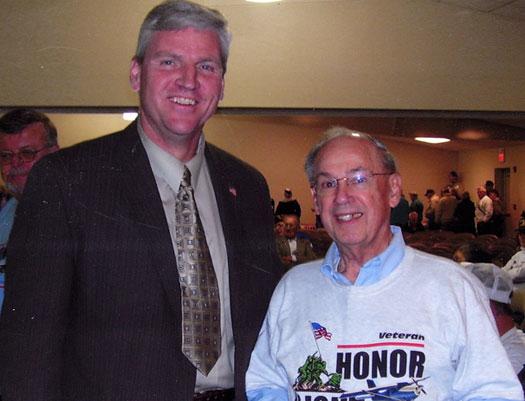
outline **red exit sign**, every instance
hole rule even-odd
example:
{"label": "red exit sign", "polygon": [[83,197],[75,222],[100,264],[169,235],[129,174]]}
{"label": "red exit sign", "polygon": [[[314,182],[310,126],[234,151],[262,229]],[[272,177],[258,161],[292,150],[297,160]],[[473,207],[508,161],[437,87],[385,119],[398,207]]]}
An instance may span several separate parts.
{"label": "red exit sign", "polygon": [[503,163],[505,162],[505,149],[503,148],[499,148],[498,153],[498,162]]}

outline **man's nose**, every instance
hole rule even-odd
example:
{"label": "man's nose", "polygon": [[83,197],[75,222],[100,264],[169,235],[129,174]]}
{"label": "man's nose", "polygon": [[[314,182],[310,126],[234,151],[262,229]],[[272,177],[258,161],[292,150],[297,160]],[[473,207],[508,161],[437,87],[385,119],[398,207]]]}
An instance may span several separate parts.
{"label": "man's nose", "polygon": [[17,167],[22,165],[25,163],[27,163],[21,158],[20,154],[14,154],[11,162],[11,166]]}
{"label": "man's nose", "polygon": [[190,89],[195,89],[197,86],[197,69],[193,66],[185,66],[180,70],[180,75],[177,79],[177,83],[185,88]]}
{"label": "man's nose", "polygon": [[351,196],[352,190],[351,186],[347,177],[344,177],[337,179],[336,194],[336,200],[339,201],[343,201],[347,200],[347,198]]}

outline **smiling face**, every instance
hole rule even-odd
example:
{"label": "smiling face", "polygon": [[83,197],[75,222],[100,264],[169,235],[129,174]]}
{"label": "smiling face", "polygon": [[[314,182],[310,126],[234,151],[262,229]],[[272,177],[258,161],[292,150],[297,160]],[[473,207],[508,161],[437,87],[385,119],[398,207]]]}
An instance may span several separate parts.
{"label": "smiling face", "polygon": [[[218,102],[222,99],[224,84],[219,39],[215,32],[197,30],[193,28],[187,28],[179,31],[158,31],[153,34],[142,62],[134,59],[131,66],[130,79],[132,89],[139,92],[141,105],[140,116],[142,127],[150,139],[167,151],[175,149],[196,149],[204,124],[215,112]],[[187,156],[191,159],[193,154]]]}
{"label": "smiling face", "polygon": [[[367,260],[378,254],[387,247],[391,236],[389,225],[390,208],[398,204],[401,191],[401,177],[396,173],[389,175],[373,175],[365,186],[349,185],[343,180],[338,181],[337,189],[332,193],[320,195],[312,188],[312,192],[316,213],[320,215],[325,229],[338,245],[339,250],[342,254],[346,253],[352,257]],[[352,174],[357,171],[367,171],[371,173],[383,173],[387,172],[380,159],[378,151],[374,145],[366,140],[347,137],[339,137],[327,143],[318,155],[315,164],[315,177],[341,178]]]}

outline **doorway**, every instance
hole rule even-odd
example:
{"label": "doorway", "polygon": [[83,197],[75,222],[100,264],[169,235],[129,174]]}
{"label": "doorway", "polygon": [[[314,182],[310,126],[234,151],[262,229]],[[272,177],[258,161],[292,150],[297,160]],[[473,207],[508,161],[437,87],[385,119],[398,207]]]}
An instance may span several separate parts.
{"label": "doorway", "polygon": [[510,200],[510,184],[511,168],[496,168],[494,171],[495,183],[495,188],[498,192],[503,206],[503,211],[505,218],[505,233],[509,233],[513,230],[511,219],[509,219],[511,207]]}

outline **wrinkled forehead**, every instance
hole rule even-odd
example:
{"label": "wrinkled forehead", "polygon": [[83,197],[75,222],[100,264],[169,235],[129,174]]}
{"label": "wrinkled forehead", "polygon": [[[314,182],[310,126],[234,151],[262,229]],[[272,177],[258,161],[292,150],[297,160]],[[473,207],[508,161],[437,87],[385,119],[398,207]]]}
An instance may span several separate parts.
{"label": "wrinkled forehead", "polygon": [[323,174],[331,174],[331,171],[335,171],[347,173],[360,170],[377,171],[382,170],[382,164],[379,152],[375,145],[366,140],[352,137],[340,137],[332,140],[325,145],[320,151],[316,159],[315,166],[315,171],[316,175]]}
{"label": "wrinkled forehead", "polygon": [[14,151],[26,147],[42,147],[46,142],[46,134],[45,129],[42,123],[38,122],[29,125],[18,133],[0,133],[0,150],[7,150]]}

